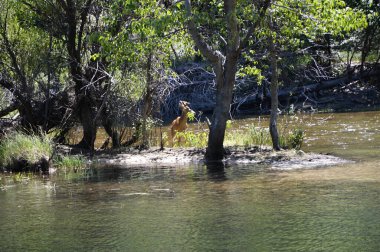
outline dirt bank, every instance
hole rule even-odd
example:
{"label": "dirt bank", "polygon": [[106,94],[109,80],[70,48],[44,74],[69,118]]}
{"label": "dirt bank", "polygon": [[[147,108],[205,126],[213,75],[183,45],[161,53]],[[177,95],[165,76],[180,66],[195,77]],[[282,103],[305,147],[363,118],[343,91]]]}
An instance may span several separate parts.
{"label": "dirt bank", "polygon": [[[275,152],[268,148],[239,148],[235,147],[226,149],[226,156],[223,162],[227,164],[268,164],[271,169],[287,170],[288,169],[313,168],[340,164],[351,162],[334,156],[324,154],[306,153],[302,151],[292,150],[284,150]],[[169,166],[174,167],[192,164],[204,164],[204,150],[192,148],[166,148],[162,151],[157,148],[153,148],[148,150],[125,150],[117,153],[113,152],[104,153],[97,153],[90,158],[91,162],[103,165],[143,166]]]}

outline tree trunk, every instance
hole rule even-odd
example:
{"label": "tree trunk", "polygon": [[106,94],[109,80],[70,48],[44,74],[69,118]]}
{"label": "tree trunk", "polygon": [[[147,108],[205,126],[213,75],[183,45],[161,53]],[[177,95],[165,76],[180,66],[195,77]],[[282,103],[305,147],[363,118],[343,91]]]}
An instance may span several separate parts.
{"label": "tree trunk", "polygon": [[144,99],[142,115],[142,147],[145,148],[149,148],[149,143],[147,125],[147,120],[150,115],[152,106],[152,87],[153,77],[151,72],[152,64],[152,53],[150,52],[147,59],[146,80],[146,89]]}
{"label": "tree trunk", "polygon": [[217,86],[216,97],[216,102],[212,119],[211,124],[208,141],[208,145],[205,156],[208,161],[213,161],[222,160],[224,156],[224,149],[223,145],[225,134],[226,127],[226,123],[229,118],[230,106],[232,100],[233,92],[233,88],[235,83],[235,79],[237,68],[237,53],[228,55],[225,64],[218,67],[213,67],[216,74],[216,82]]}
{"label": "tree trunk", "polygon": [[277,128],[278,108],[278,73],[277,56],[274,43],[273,38],[269,38],[270,56],[270,61],[272,73],[271,78],[271,83],[270,87],[271,95],[271,106],[270,121],[269,128],[274,150],[280,150],[279,137]]}
{"label": "tree trunk", "polygon": [[112,148],[117,148],[121,146],[120,140],[120,136],[118,131],[113,127],[114,124],[112,119],[110,119],[106,108],[103,108],[102,115],[102,124],[107,134],[111,137],[112,141]]}
{"label": "tree trunk", "polygon": [[79,11],[74,1],[66,1],[59,1],[65,11],[66,19],[68,25],[67,30],[67,34],[66,45],[69,57],[70,74],[75,84],[76,106],[75,112],[79,118],[83,128],[83,137],[79,144],[80,147],[92,150],[94,149],[94,144],[96,137],[96,132],[97,130],[95,116],[96,118],[96,100],[92,97],[94,92],[90,86],[82,69],[81,62],[81,55],[84,27],[92,0],[87,0],[86,4],[86,8],[82,9],[78,20],[77,15]]}
{"label": "tree trunk", "polygon": [[94,145],[97,131],[96,122],[94,122],[96,115],[94,108],[91,106],[91,102],[89,101],[89,97],[83,97],[79,104],[78,113],[79,111],[79,117],[82,125],[83,131],[83,137],[78,146],[82,148],[85,148],[90,150],[94,150]]}

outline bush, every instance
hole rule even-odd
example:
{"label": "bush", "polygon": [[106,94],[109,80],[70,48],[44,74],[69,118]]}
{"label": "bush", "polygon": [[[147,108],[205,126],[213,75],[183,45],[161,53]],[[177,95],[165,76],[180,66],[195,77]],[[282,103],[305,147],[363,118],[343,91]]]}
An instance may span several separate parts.
{"label": "bush", "polygon": [[301,149],[303,143],[304,137],[304,131],[301,129],[295,129],[290,132],[289,133],[282,136],[280,136],[280,146],[283,148],[290,149],[294,149],[298,150]]}
{"label": "bush", "polygon": [[6,136],[5,136],[0,144],[0,166],[7,170],[12,171],[42,170],[44,171],[48,169],[48,161],[52,155],[53,151],[52,143],[48,136],[45,135],[41,137],[36,135],[27,135],[24,133],[17,132]]}

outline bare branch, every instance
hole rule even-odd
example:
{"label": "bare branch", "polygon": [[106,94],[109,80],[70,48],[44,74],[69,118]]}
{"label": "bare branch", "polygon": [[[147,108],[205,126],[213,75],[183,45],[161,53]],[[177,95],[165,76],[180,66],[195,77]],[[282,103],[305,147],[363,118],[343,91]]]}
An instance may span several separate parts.
{"label": "bare branch", "polygon": [[16,103],[12,103],[11,105],[2,110],[0,110],[0,118],[1,118],[18,109],[18,105]]}

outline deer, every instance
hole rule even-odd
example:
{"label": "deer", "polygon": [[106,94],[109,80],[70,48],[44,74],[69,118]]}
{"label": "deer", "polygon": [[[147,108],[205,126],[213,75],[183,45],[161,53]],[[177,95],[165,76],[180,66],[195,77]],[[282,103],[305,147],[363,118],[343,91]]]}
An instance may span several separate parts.
{"label": "deer", "polygon": [[194,111],[190,109],[190,103],[186,101],[179,101],[179,107],[182,113],[180,114],[182,115],[173,120],[170,127],[171,132],[171,143],[173,146],[173,140],[176,134],[176,132],[182,132],[186,130],[188,126],[187,121],[188,117],[188,113],[195,113]]}

